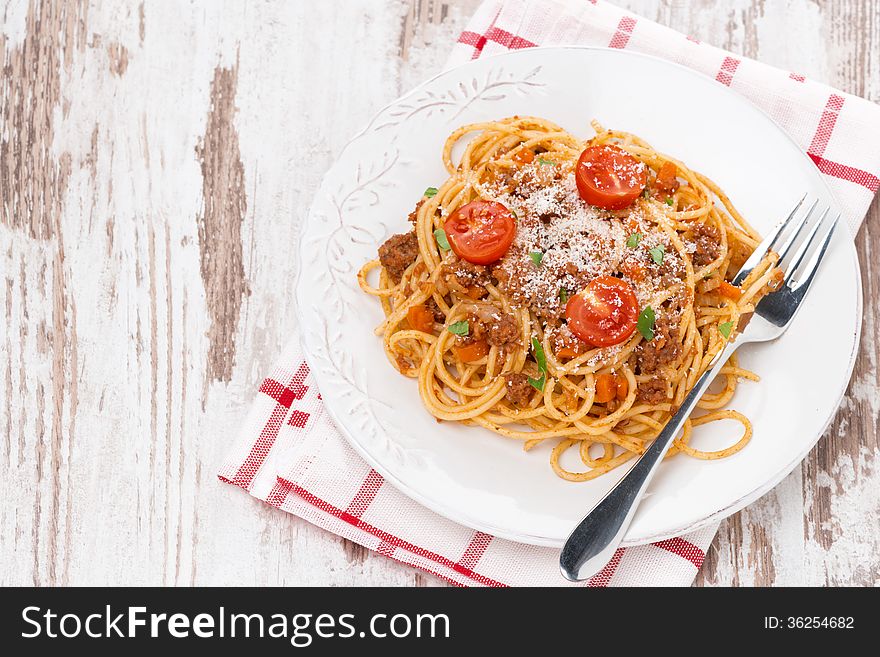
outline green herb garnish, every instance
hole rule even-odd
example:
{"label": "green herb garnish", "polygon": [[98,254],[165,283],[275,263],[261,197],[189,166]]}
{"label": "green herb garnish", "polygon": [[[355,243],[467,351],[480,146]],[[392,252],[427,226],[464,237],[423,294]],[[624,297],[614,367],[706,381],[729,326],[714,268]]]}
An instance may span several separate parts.
{"label": "green herb garnish", "polygon": [[645,340],[649,341],[653,340],[654,336],[655,313],[651,306],[646,306],[640,314],[637,321],[637,326],[638,330]]}
{"label": "green herb garnish", "polygon": [[536,267],[539,267],[542,261],[543,256],[543,252],[538,251],[534,251],[529,254],[532,261]]}
{"label": "green herb garnish", "polygon": [[667,197],[666,201],[665,201],[668,206],[672,206],[674,202],[672,198],[671,197]]}
{"label": "green herb garnish", "polygon": [[640,242],[642,238],[642,233],[632,233],[628,238],[626,244],[628,248],[636,248]]}
{"label": "green herb garnish", "polygon": [[469,332],[469,324],[467,320],[461,320],[450,325],[447,329],[452,334],[462,337],[468,336]]}
{"label": "green herb garnish", "polygon": [[654,262],[659,265],[663,262],[665,252],[665,248],[662,244],[658,246],[648,250]]}
{"label": "green herb garnish", "polygon": [[554,165],[557,164],[553,161],[540,157],[537,157],[537,162],[542,165]]}
{"label": "green herb garnish", "polygon": [[561,303],[565,304],[568,302],[570,293],[565,287],[561,287],[559,291],[559,298]]}
{"label": "green herb garnish", "polygon": [[437,188],[433,187],[428,187],[425,191],[423,195],[424,196],[428,198],[432,198],[433,197],[437,194],[439,190]]}
{"label": "green herb garnish", "polygon": [[719,325],[718,328],[719,332],[723,335],[725,339],[729,338],[733,329],[734,322],[729,321]]}
{"label": "green herb garnish", "polygon": [[527,376],[529,384],[538,390],[543,392],[547,377],[547,369],[545,353],[541,344],[534,336],[532,339],[532,345],[534,356],[538,366],[541,376],[538,380]]}
{"label": "green herb garnish", "polygon": [[446,251],[450,250],[450,247],[447,236],[444,230],[438,227],[433,233],[436,241],[438,245],[442,250]]}

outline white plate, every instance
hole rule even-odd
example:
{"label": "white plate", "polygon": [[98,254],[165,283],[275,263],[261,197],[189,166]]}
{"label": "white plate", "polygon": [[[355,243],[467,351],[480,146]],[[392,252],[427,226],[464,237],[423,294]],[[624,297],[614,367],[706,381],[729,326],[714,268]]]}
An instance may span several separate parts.
{"label": "white plate", "polygon": [[[624,473],[624,468],[587,483],[567,483],[554,475],[548,463],[549,445],[525,454],[519,441],[510,441],[480,428],[437,422],[422,407],[415,380],[400,376],[387,361],[373,329],[383,319],[378,301],[359,291],[355,272],[390,234],[409,230],[406,218],[426,187],[439,185],[446,178],[440,152],[447,135],[461,125],[519,114],[544,117],[583,137],[590,136],[589,120],[595,117],[606,126],[633,132],[713,179],[729,194],[738,208],[762,233],[777,223],[804,192],[834,202],[814,165],[776,124],[742,97],[696,72],[655,58],[623,51],[572,47],[523,50],[478,60],[435,77],[381,111],[347,147],[325,177],[303,228],[297,298],[303,345],[329,412],[356,450],[398,489],[448,518],[483,531],[525,543],[560,546],[576,522]],[[731,405],[751,418],[756,430],[749,446],[730,458],[708,462],[677,456],[662,465],[627,534],[625,544],[638,544],[674,536],[735,512],[773,487],[800,462],[828,426],[850,378],[859,337],[861,309],[860,275],[852,239],[841,225],[806,303],[792,328],[776,343],[746,347],[740,352],[742,363],[762,375],[761,383],[742,383]],[[736,425],[721,421],[695,433],[694,445],[717,448],[737,440]]]}

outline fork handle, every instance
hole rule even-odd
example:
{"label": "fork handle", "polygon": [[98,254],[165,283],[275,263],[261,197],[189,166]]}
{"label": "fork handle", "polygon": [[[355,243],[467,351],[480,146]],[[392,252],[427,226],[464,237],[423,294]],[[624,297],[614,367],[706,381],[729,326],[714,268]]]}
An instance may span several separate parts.
{"label": "fork handle", "polygon": [[612,559],[634,516],[639,503],[671,444],[697,403],[723,366],[739,345],[731,340],[713,360],[708,370],[704,372],[655,440],[618,483],[582,520],[567,539],[560,556],[560,567],[564,576],[571,581],[583,580],[597,573]]}

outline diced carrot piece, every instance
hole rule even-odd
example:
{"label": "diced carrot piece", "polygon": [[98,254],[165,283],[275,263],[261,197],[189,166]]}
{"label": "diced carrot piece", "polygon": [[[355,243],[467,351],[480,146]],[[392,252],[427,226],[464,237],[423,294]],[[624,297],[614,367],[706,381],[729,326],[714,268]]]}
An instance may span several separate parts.
{"label": "diced carrot piece", "polygon": [[459,359],[464,362],[471,362],[479,360],[487,355],[489,351],[488,343],[484,340],[480,340],[463,345],[452,347]]}
{"label": "diced carrot piece", "polygon": [[581,355],[588,350],[587,344],[580,340],[572,336],[571,340],[567,342],[563,342],[561,347],[554,352],[556,357],[559,358],[571,359]]}
{"label": "diced carrot piece", "polygon": [[600,403],[607,403],[616,397],[617,393],[617,386],[616,377],[612,374],[599,374],[596,378],[596,385],[595,402]]}
{"label": "diced carrot piece", "polygon": [[513,155],[512,159],[516,162],[520,164],[526,164],[530,163],[534,160],[535,154],[533,150],[529,148],[525,148],[527,149],[522,149]]}
{"label": "diced carrot piece", "polygon": [[657,190],[656,196],[665,198],[675,193],[681,185],[677,179],[678,170],[674,163],[668,161],[663,164],[658,172],[655,182],[655,186]]}
{"label": "diced carrot piece", "polygon": [[418,304],[409,308],[407,312],[407,319],[412,329],[432,334],[434,325],[434,317],[424,304]]}
{"label": "diced carrot piece", "polygon": [[743,292],[741,288],[732,284],[722,280],[718,289],[720,295],[726,298],[736,301],[742,297]]}
{"label": "diced carrot piece", "polygon": [[638,283],[644,280],[646,275],[646,269],[644,265],[636,260],[629,259],[623,261],[620,265],[621,272],[626,275],[634,281]]}
{"label": "diced carrot piece", "polygon": [[616,381],[617,385],[616,393],[616,397],[619,401],[623,401],[627,397],[628,391],[628,382],[626,378],[622,376],[618,376]]}

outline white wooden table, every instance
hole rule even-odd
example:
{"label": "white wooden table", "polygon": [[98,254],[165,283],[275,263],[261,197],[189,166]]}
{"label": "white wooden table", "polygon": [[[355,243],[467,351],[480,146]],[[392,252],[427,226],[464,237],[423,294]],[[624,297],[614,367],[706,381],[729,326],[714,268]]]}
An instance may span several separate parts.
{"label": "white wooden table", "polygon": [[[216,2],[0,0],[0,293],[5,320],[0,331],[0,584],[350,584],[435,585],[441,582],[353,545],[218,483],[215,470],[257,384],[281,346],[283,328],[293,325],[291,247],[319,180],[347,140],[379,107],[439,69],[477,1]],[[862,348],[848,395],[829,433],[804,463],[772,493],[724,523],[696,583],[700,584],[880,584],[880,512],[878,343],[880,215],[877,203],[857,239],[866,296]],[[880,1],[628,0],[621,5],[714,44],[824,81],[874,100],[880,99]]]}

